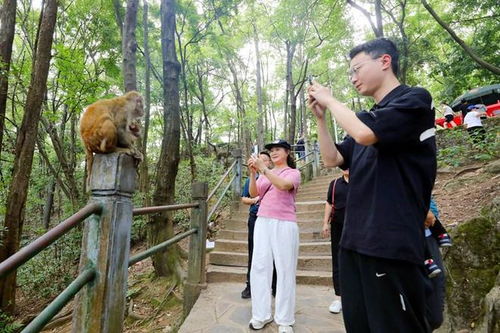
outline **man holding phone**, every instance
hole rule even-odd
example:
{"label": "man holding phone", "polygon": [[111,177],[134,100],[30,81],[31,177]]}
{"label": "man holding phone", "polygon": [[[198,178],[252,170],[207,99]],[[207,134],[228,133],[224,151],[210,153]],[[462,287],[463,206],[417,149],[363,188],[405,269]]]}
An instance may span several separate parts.
{"label": "man holding phone", "polygon": [[[424,250],[424,222],[429,206],[429,201],[436,174],[436,156],[434,120],[431,96],[425,89],[401,85],[397,78],[399,53],[393,42],[383,37],[361,44],[350,51],[349,79],[359,93],[373,98],[376,103],[371,110],[355,113],[332,96],[330,90],[315,82],[309,88],[309,106],[317,119],[320,148],[325,165],[331,167],[339,166],[350,171],[350,187],[347,199],[344,229],[340,245],[340,283],[342,287],[342,304],[344,320],[347,332],[430,332],[425,315],[425,275],[423,270]],[[326,107],[348,135],[341,143],[335,144],[330,136],[325,119]]]}

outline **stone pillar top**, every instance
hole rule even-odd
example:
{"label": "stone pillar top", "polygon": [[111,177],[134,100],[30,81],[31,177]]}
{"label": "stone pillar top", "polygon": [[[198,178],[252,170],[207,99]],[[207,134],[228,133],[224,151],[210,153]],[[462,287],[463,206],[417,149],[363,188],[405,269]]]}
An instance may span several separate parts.
{"label": "stone pillar top", "polygon": [[136,184],[136,171],[134,158],[124,153],[118,153],[102,154],[95,154],[90,180],[90,184],[89,188],[93,196],[106,196],[119,195],[129,197],[131,197],[135,190]]}

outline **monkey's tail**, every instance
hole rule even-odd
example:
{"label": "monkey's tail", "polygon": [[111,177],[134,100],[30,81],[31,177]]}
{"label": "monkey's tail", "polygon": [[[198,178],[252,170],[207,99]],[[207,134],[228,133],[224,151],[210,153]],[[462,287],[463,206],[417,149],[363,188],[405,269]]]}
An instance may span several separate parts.
{"label": "monkey's tail", "polygon": [[87,172],[87,176],[86,180],[87,184],[87,189],[90,185],[90,180],[92,171],[93,163],[93,152],[87,146],[85,150],[86,152],[86,158]]}

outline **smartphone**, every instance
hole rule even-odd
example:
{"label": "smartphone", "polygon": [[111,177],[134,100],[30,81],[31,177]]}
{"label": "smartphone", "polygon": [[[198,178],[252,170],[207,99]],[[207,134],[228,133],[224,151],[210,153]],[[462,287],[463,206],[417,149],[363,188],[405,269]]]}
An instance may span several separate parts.
{"label": "smartphone", "polygon": [[254,145],[256,146],[253,146],[253,150],[252,154],[257,156],[259,152],[258,145]]}

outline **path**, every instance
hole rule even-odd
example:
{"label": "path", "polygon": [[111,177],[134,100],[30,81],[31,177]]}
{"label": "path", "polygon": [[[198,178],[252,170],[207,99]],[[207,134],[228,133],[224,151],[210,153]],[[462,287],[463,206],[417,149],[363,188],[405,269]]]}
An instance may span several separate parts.
{"label": "path", "polygon": [[[201,294],[198,300],[180,329],[178,333],[228,333],[251,332],[248,325],[251,315],[251,300],[240,298],[241,289],[245,286],[240,283],[211,283]],[[341,333],[345,331],[341,314],[332,314],[328,311],[328,307],[332,300],[333,289],[325,286],[297,285],[296,300],[296,323],[294,327],[294,333]],[[277,331],[277,325],[274,322],[259,332],[268,333]]]}

